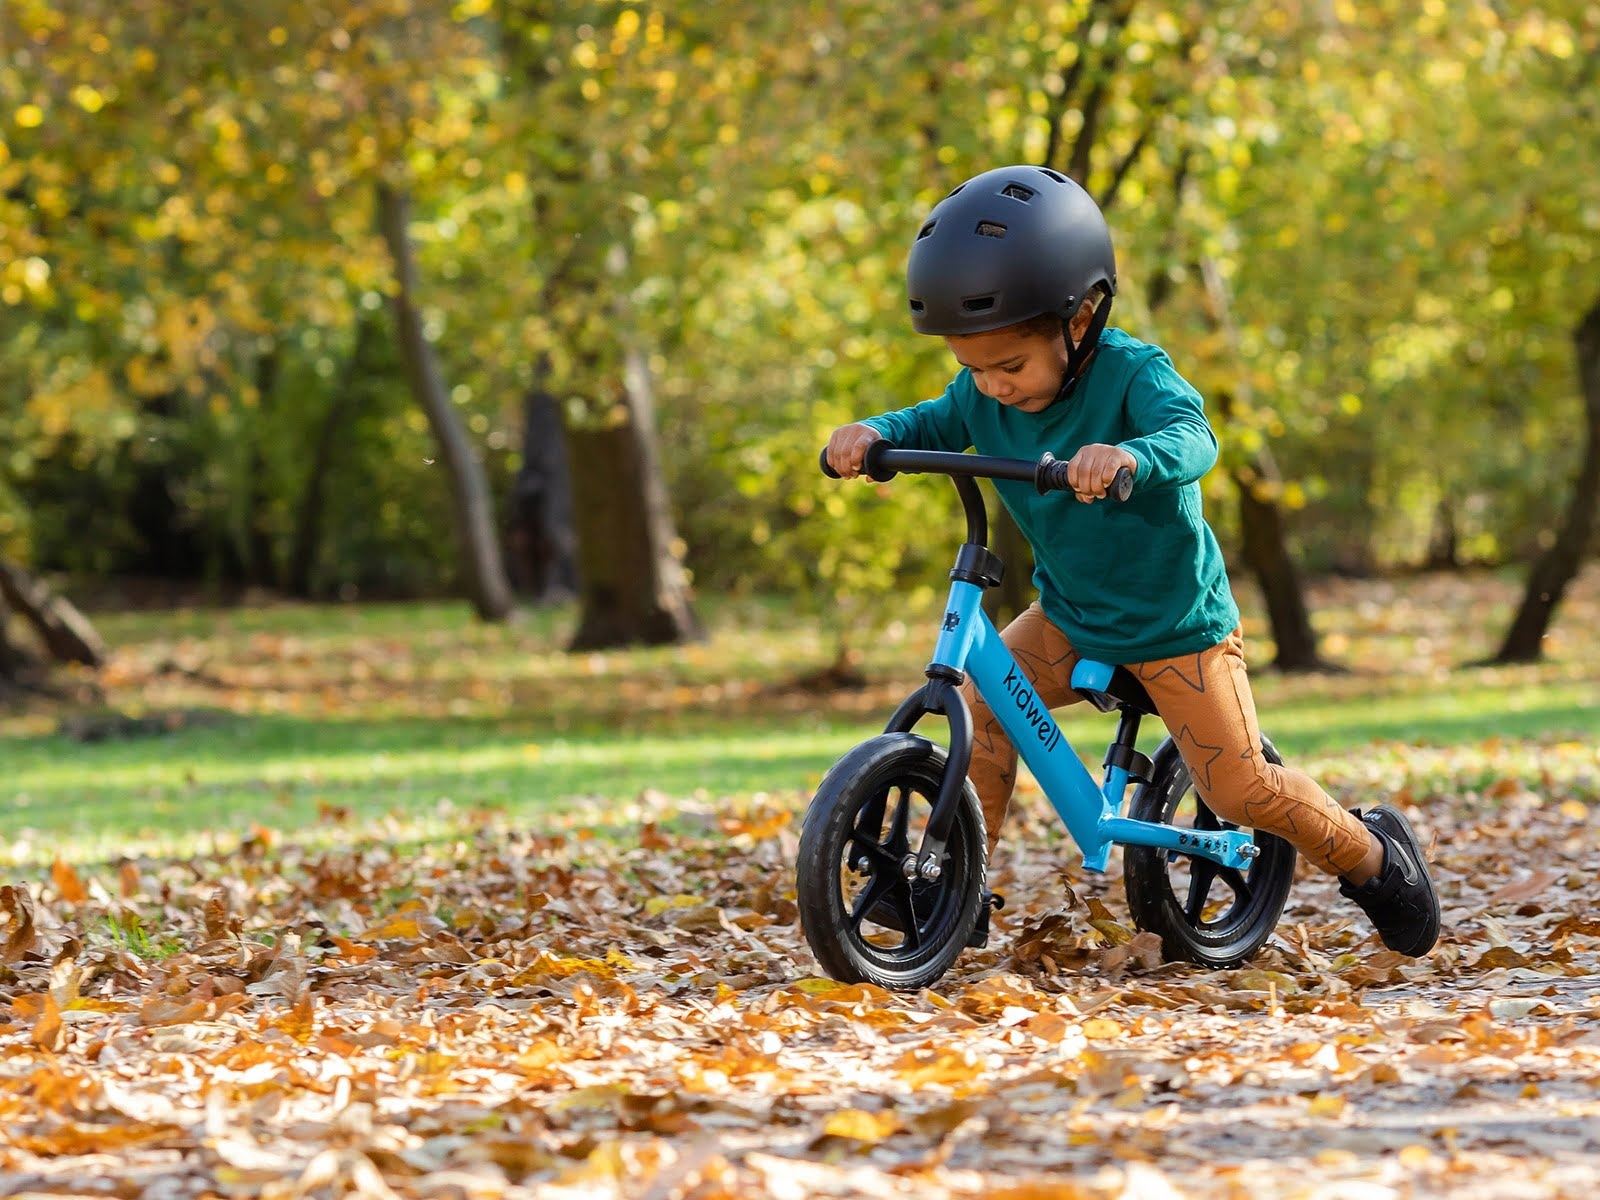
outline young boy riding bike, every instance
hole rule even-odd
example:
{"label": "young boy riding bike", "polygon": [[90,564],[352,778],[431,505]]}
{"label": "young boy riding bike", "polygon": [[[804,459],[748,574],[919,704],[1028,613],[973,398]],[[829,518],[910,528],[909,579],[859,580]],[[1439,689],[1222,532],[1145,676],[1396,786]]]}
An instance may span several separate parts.
{"label": "young boy riding bike", "polygon": [[[996,488],[1034,551],[1039,600],[1003,630],[1003,640],[1050,708],[1079,700],[1069,683],[1079,656],[1127,666],[1147,688],[1207,805],[1222,819],[1281,836],[1322,871],[1339,876],[1339,891],[1364,909],[1387,947],[1413,957],[1428,953],[1438,937],[1440,909],[1421,847],[1407,819],[1392,805],[1346,812],[1306,774],[1266,761],[1246,670],[1238,614],[1215,535],[1202,517],[1200,479],[1216,462],[1218,446],[1198,395],[1162,350],[1106,325],[1117,283],[1111,237],[1102,213],[1082,187],[1051,170],[1016,165],[970,178],[937,205],[919,227],[906,270],[913,325],[919,333],[943,337],[962,368],[939,398],[838,428],[827,443],[828,464],[843,477],[859,475],[868,446],[882,438],[904,449],[956,451],[1035,459],[1047,450],[1066,460],[1075,498],[1002,481]],[[969,775],[981,801],[991,860],[1016,780],[1017,753],[969,680],[963,686],[976,731]],[[1124,466],[1134,474],[1133,492],[1121,505],[1097,504]]]}

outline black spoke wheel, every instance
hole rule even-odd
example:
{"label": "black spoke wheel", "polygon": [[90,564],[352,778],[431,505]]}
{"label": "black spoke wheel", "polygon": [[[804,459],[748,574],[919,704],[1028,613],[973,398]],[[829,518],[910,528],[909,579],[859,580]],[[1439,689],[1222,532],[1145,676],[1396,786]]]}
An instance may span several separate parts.
{"label": "black spoke wheel", "polygon": [[865,982],[896,990],[916,990],[938,981],[955,961],[976,926],[985,883],[985,835],[981,809],[970,782],[965,782],[938,880],[907,880],[901,866],[907,855],[917,853],[944,774],[945,752],[924,738],[908,733],[883,734],[855,747],[828,772],[806,812],[795,869],[798,907],[807,941],[826,975],[843,982]]}
{"label": "black spoke wheel", "polygon": [[[1151,847],[1123,846],[1126,895],[1137,927],[1161,934],[1166,959],[1187,960],[1215,967],[1235,966],[1254,955],[1275,929],[1293,881],[1297,851],[1288,841],[1258,830],[1254,841],[1260,852],[1246,870],[1224,867],[1207,858]],[[1151,780],[1136,790],[1128,815],[1134,819],[1205,831],[1235,830],[1239,826],[1220,819],[1202,800],[1176,747],[1168,738],[1155,755]],[[1267,761],[1281,765],[1282,759],[1265,737],[1261,745]]]}

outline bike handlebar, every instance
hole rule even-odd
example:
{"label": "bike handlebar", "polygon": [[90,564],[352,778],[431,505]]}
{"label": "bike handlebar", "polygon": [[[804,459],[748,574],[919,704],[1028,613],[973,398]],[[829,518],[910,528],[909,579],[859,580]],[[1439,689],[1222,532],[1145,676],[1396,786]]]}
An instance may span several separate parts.
{"label": "bike handlebar", "polygon": [[[1037,461],[974,454],[896,449],[888,441],[878,440],[867,447],[862,473],[879,482],[886,482],[899,473],[937,473],[958,477],[1001,479],[1032,483],[1039,493],[1073,490],[1068,480],[1068,464],[1047,452]],[[1107,499],[1125,501],[1132,492],[1133,476],[1127,467],[1118,470],[1106,494]],[[828,463],[825,447],[819,459],[822,472],[830,478],[841,478]]]}

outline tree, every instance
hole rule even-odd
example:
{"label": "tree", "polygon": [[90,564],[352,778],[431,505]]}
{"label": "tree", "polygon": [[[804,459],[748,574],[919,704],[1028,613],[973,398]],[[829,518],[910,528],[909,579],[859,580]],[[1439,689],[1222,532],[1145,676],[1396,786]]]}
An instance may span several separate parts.
{"label": "tree", "polygon": [[[1048,5],[813,0],[740,8],[611,0],[294,0],[256,6],[0,0],[0,436],[0,542],[16,562],[95,571],[147,568],[226,585],[279,576],[300,592],[454,587],[459,544],[529,537],[530,481],[569,466],[594,590],[582,601],[584,639],[689,636],[688,581],[706,591],[779,590],[823,621],[844,664],[885,597],[931,607],[943,585],[954,505],[941,479],[843,487],[816,474],[814,454],[831,425],[936,394],[954,369],[942,344],[908,333],[902,282],[907,233],[954,182],[998,161],[1048,162],[1079,177],[1110,208],[1123,275],[1117,322],[1165,347],[1209,403],[1226,457],[1202,485],[1218,535],[1257,572],[1422,563],[1432,542],[1459,562],[1537,558],[1573,510],[1548,477],[1586,479],[1574,430],[1569,339],[1599,245],[1593,4],[1222,3],[1074,0]],[[522,517],[452,538],[457,495],[511,496],[521,447]],[[480,467],[478,488],[454,488],[430,413],[451,416]],[[1268,591],[1279,646],[1310,645],[1303,603],[1280,606]],[[383,179],[411,211],[388,241],[371,205]],[[1029,564],[994,522],[1020,606]],[[632,479],[594,473],[593,461],[624,465]]]}
{"label": "tree", "polygon": [[577,595],[577,540],[570,469],[566,457],[561,418],[554,398],[535,382],[524,398],[524,435],[522,464],[517,473],[513,493],[512,543],[516,550],[513,560],[519,572],[518,585],[539,604],[569,599]]}
{"label": "tree", "polygon": [[[1592,6],[1561,2],[1536,18],[1529,13],[1517,28],[1519,53],[1509,57],[1489,97],[1508,111],[1499,132],[1525,168],[1516,179],[1515,225],[1498,231],[1508,259],[1497,273],[1511,290],[1511,309],[1534,318],[1542,311],[1569,309],[1579,288],[1591,286],[1600,228],[1600,175],[1592,168],[1600,149],[1600,101],[1595,84],[1600,76],[1600,33]],[[1560,444],[1577,450],[1578,463],[1558,531],[1531,567],[1522,600],[1493,661],[1530,662],[1541,657],[1545,632],[1565,591],[1594,543],[1594,529],[1600,517],[1600,298],[1596,298],[1572,329],[1577,383],[1583,397],[1583,438],[1575,438],[1572,417],[1564,410],[1556,418]],[[1520,474],[1536,489],[1552,473],[1524,466]]]}
{"label": "tree", "polygon": [[[578,546],[579,622],[572,649],[679,642],[701,636],[668,497],[657,437],[652,363],[628,293],[637,280],[637,214],[667,199],[646,189],[677,179],[683,168],[668,152],[688,140],[671,129],[674,116],[703,127],[695,96],[678,87],[690,46],[711,36],[715,26],[688,10],[672,15],[609,3],[550,6],[531,0],[506,0],[501,15],[522,101],[539,122],[527,134],[534,212],[545,241],[534,249],[541,257],[543,338],[540,375],[569,400],[562,406]],[[653,131],[667,131],[660,146]]]}
{"label": "tree", "polygon": [[[493,395],[480,368],[453,389],[447,410],[462,434],[433,455],[405,454],[402,489],[418,499],[413,515],[398,514],[388,490],[369,477],[363,497],[375,511],[338,511],[329,532],[304,507],[326,493],[307,486],[301,443],[324,428],[316,401],[337,382],[336,351],[356,340],[357,315],[391,291],[406,248],[385,242],[370,207],[380,176],[396,172],[425,218],[412,224],[410,309],[424,344],[408,342],[414,363],[426,343],[439,378],[452,369],[431,347],[447,323],[421,283],[436,255],[437,231],[462,224],[430,217],[494,160],[496,125],[484,119],[499,79],[484,69],[483,31],[463,6],[370,0],[341,6],[313,0],[224,11],[208,5],[83,4],[68,14],[43,1],[3,9],[30,46],[22,69],[0,71],[0,97],[25,115],[14,159],[0,162],[0,237],[31,262],[26,302],[48,334],[0,339],[0,351],[26,398],[15,431],[31,453],[10,458],[26,493],[56,488],[63,465],[91,460],[98,468],[61,510],[77,516],[87,507],[149,517],[130,540],[149,562],[171,545],[186,548],[181,570],[260,578],[275,575],[288,542],[298,586],[307,583],[307,530],[345,543],[401,523],[401,545],[348,573],[391,576],[397,560],[431,556],[433,486],[422,460],[462,461],[457,451],[489,422],[473,396]],[[388,447],[346,447],[347,472],[387,463],[418,432],[404,420],[382,427]],[[77,553],[116,562],[141,554],[114,536]],[[476,187],[473,204],[492,217],[505,189]],[[36,515],[52,541],[67,517],[47,508]],[[444,494],[488,500],[488,483]],[[468,329],[476,323],[464,304],[449,310]]]}
{"label": "tree", "polygon": [[[1238,494],[1242,554],[1255,576],[1266,604],[1275,646],[1274,666],[1283,671],[1327,670],[1332,666],[1321,657],[1298,569],[1288,548],[1286,527],[1277,499],[1284,481],[1264,440],[1246,455],[1227,454],[1226,468]],[[1227,285],[1213,260],[1203,259],[1200,265],[1212,318],[1230,347],[1237,353],[1238,335]],[[1239,410],[1250,412],[1254,407],[1249,376],[1241,371],[1233,386],[1216,393],[1224,425],[1237,429],[1243,426]]]}
{"label": "tree", "polygon": [[1577,574],[1591,545],[1600,505],[1600,300],[1596,300],[1573,331],[1578,373],[1584,400],[1585,435],[1582,461],[1570,495],[1563,524],[1548,549],[1532,566],[1521,604],[1493,661],[1497,663],[1533,662],[1541,657],[1545,632],[1567,586]]}
{"label": "tree", "polygon": [[408,230],[410,199],[403,185],[383,180],[377,184],[378,207],[384,237],[394,261],[396,289],[391,298],[398,334],[413,393],[427,415],[451,480],[458,539],[462,555],[464,581],[480,618],[492,621],[502,620],[513,608],[511,589],[504,570],[493,514],[493,505],[481,461],[450,400],[433,350],[424,333],[416,302],[417,272]]}

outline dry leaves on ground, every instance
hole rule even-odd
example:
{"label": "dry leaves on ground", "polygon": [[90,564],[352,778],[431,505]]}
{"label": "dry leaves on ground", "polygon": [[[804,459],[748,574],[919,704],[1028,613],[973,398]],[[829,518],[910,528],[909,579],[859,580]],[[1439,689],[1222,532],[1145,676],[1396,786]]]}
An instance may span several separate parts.
{"label": "dry leaves on ground", "polygon": [[1419,799],[1410,810],[1433,849],[1446,907],[1446,938],[1428,959],[1414,962],[1383,950],[1327,880],[1304,873],[1272,943],[1250,966],[1221,973],[1161,962],[1152,938],[1130,928],[1118,880],[1060,868],[1076,858],[1022,816],[1003,855],[998,884],[1011,898],[988,950],[968,953],[939,989],[908,996],[816,978],[792,903],[796,808],[774,803],[646,833],[624,848],[582,835],[530,836],[489,824],[450,844],[311,850],[259,833],[232,856],[77,868],[61,863],[31,887],[0,887],[0,1193],[86,1191],[105,1196],[650,1197],[980,1196],[1587,1196],[1600,1181],[1600,887],[1592,802],[1600,760],[1579,781],[1589,799],[1539,797],[1521,788]]}

